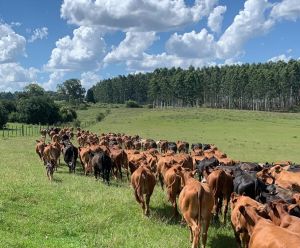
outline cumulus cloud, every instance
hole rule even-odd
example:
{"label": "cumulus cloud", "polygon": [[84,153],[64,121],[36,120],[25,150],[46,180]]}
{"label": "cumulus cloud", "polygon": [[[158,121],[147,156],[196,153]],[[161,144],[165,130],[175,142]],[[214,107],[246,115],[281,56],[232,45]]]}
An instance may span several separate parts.
{"label": "cumulus cloud", "polygon": [[215,63],[213,62],[208,62],[207,60],[199,58],[186,58],[175,55],[168,54],[164,52],[164,53],[159,54],[155,55],[144,53],[142,59],[140,60],[130,60],[126,62],[126,66],[127,65],[129,70],[132,71],[138,72],[143,71],[151,71],[157,68],[166,67],[176,67],[187,68],[192,65],[196,67],[202,67],[206,65],[215,65]]}
{"label": "cumulus cloud", "polygon": [[37,74],[39,71],[35,68],[31,67],[28,69],[24,68],[18,63],[7,63],[3,64],[0,64],[0,91],[14,91],[22,89],[24,86],[37,80]]}
{"label": "cumulus cloud", "polygon": [[199,58],[203,59],[208,58],[215,57],[216,43],[213,35],[209,34],[206,29],[202,29],[198,34],[194,31],[187,33],[182,34],[184,35],[179,35],[176,33],[172,35],[166,44],[166,49],[169,54],[176,55],[180,57],[195,58]]}
{"label": "cumulus cloud", "polygon": [[92,71],[87,71],[89,72],[85,72],[81,74],[81,78],[80,80],[83,87],[87,90],[97,83],[98,82],[100,81],[101,77],[96,72]]}
{"label": "cumulus cloud", "polygon": [[233,23],[228,27],[218,42],[219,50],[218,50],[220,58],[226,58],[238,55],[241,51],[245,43],[250,39],[254,37],[262,34],[269,30],[272,26],[273,22],[268,19],[265,14],[270,9],[272,5],[266,0],[247,0],[244,5],[244,9],[240,11],[238,15],[234,19]]}
{"label": "cumulus cloud", "polygon": [[270,16],[275,19],[285,19],[289,20],[296,21],[296,19],[300,17],[300,4],[299,0],[283,0],[282,2],[276,3],[274,7],[272,9]]}
{"label": "cumulus cloud", "polygon": [[223,20],[223,14],[226,12],[227,8],[226,6],[217,6],[209,16],[208,19],[208,27],[214,32],[219,33],[221,30],[221,28]]}
{"label": "cumulus cloud", "polygon": [[157,38],[155,34],[155,32],[127,32],[126,35],[125,39],[115,48],[109,53],[105,56],[104,61],[106,63],[118,62],[130,59],[134,59],[141,58],[142,55],[145,50],[150,47]]}
{"label": "cumulus cloud", "polygon": [[102,33],[100,29],[96,27],[91,27],[81,26],[73,31],[73,37],[67,36],[60,39],[56,42],[56,47],[52,51],[51,56],[45,68],[45,69],[50,70],[61,70],[68,71],[92,69],[99,67],[100,63],[101,63],[105,53],[106,47],[105,41],[102,37]]}
{"label": "cumulus cloud", "polygon": [[51,90],[55,91],[56,89],[57,84],[63,83],[62,82],[65,75],[65,72],[61,71],[54,71],[49,76],[49,78],[48,82],[43,83],[42,85],[45,89],[46,90]]}
{"label": "cumulus cloud", "polygon": [[0,64],[3,63],[14,62],[20,56],[24,56],[26,55],[25,51],[26,39],[22,36],[16,33],[15,32],[8,24],[2,23],[0,21]]}
{"label": "cumulus cloud", "polygon": [[282,55],[275,56],[268,60],[268,62],[272,62],[285,61],[285,62],[289,61],[292,57],[293,56],[288,56],[284,54],[280,54]]}
{"label": "cumulus cloud", "polygon": [[33,33],[28,41],[29,42],[33,42],[38,39],[43,40],[41,39],[47,38],[48,34],[48,28],[46,27],[42,27],[44,28],[38,28],[33,30]]}
{"label": "cumulus cloud", "polygon": [[195,0],[193,7],[187,7],[184,0],[139,0],[141,1],[133,0],[112,0],[108,1],[104,0],[98,0],[94,1],[90,0],[64,0],[64,1],[61,7],[61,17],[67,20],[68,23],[84,26],[97,25],[105,29],[132,31],[161,31],[176,28],[188,24],[197,22],[203,17],[209,15],[215,4],[217,4],[218,0]]}

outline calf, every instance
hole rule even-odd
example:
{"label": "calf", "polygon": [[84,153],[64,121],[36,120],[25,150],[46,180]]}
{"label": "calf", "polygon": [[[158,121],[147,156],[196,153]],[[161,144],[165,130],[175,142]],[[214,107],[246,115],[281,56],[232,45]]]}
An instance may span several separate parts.
{"label": "calf", "polygon": [[103,182],[105,182],[106,181],[109,186],[110,178],[110,174],[112,167],[112,162],[110,157],[104,152],[98,152],[95,154],[91,154],[90,163],[94,170],[94,175],[96,179],[96,180],[102,175]]}
{"label": "calf", "polygon": [[78,157],[78,149],[71,143],[63,143],[63,150],[64,160],[68,167],[69,167],[69,171],[71,174],[71,172],[75,173],[76,166],[76,162]]}
{"label": "calf", "polygon": [[211,217],[211,213],[213,206],[213,196],[209,187],[206,183],[201,183],[197,180],[191,177],[186,177],[187,173],[184,173],[184,179],[185,185],[182,190],[179,196],[178,205],[181,212],[190,229],[190,240],[192,243],[192,248],[195,248],[199,246],[200,236],[202,232],[202,247],[205,248],[207,239],[207,233],[209,226]]}
{"label": "calf", "polygon": [[46,170],[46,173],[49,180],[51,181],[53,180],[53,176],[55,164],[54,161],[47,161],[45,166]]}
{"label": "calf", "polygon": [[35,147],[36,152],[41,160],[43,160],[43,156],[44,150],[46,146],[45,142],[43,141],[45,140],[36,140],[36,149]]}
{"label": "calf", "polygon": [[[155,185],[156,182],[154,174],[151,171],[147,166],[143,164],[138,168],[135,170],[131,176],[131,184],[134,190],[134,193],[136,200],[142,207],[143,212],[146,216],[149,215],[149,208],[150,198],[153,192]],[[146,196],[146,201],[145,203],[144,197],[144,193]]]}

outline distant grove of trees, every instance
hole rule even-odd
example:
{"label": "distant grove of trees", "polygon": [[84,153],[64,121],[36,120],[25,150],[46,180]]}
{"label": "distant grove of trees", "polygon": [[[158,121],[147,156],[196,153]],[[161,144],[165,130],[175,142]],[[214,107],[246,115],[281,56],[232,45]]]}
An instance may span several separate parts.
{"label": "distant grove of trees", "polygon": [[115,77],[115,78],[102,80],[93,87],[94,98],[96,102],[113,103],[124,103],[129,100],[133,100],[141,104],[150,104],[154,107],[163,107],[203,106],[215,108],[220,108],[241,109],[271,111],[283,110],[288,110],[298,105],[300,100],[300,61],[294,60],[287,62],[273,62],[253,64],[231,65],[197,68],[191,67],[186,70],[179,68],[173,68],[169,69],[165,68],[157,69],[151,73],[141,73],[133,75]]}
{"label": "distant grove of trees", "polygon": [[[42,87],[37,84],[30,84],[25,87],[23,91],[12,93],[0,92],[0,130],[8,121],[13,122],[18,122],[32,124],[50,124],[71,122],[77,119],[77,112],[74,110],[75,106],[83,102],[85,90],[81,85],[80,81],[76,79],[70,79],[57,86],[59,87],[57,92],[46,92]],[[54,100],[65,100],[61,105],[57,104]]]}

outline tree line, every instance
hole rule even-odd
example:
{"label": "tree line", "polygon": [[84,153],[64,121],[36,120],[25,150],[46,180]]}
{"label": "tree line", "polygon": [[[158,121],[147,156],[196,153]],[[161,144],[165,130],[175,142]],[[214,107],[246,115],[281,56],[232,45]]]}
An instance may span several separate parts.
{"label": "tree line", "polygon": [[92,88],[93,94],[96,102],[113,103],[117,103],[122,104],[129,100],[133,100],[141,104],[148,104],[154,107],[173,107],[202,106],[216,108],[240,109],[270,111],[284,111],[292,109],[299,105],[300,95],[300,60],[290,60],[288,63],[283,61],[253,64],[229,65],[198,68],[191,67],[186,70],[179,68],[161,68],[149,73],[130,74],[126,76],[120,76],[113,78],[102,80]]}

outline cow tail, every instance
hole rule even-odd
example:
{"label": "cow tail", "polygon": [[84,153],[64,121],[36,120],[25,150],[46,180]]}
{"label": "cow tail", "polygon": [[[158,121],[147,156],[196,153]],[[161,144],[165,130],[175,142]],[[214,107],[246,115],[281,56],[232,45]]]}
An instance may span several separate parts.
{"label": "cow tail", "polygon": [[198,226],[200,226],[201,222],[201,218],[202,202],[204,194],[204,190],[202,185],[200,183],[200,187],[199,190],[197,194],[198,202]]}
{"label": "cow tail", "polygon": [[138,186],[136,190],[137,190],[137,194],[141,202],[144,202],[142,188],[145,185],[141,185],[144,184],[146,177],[146,172],[143,170],[141,173],[140,178],[139,176]]}

